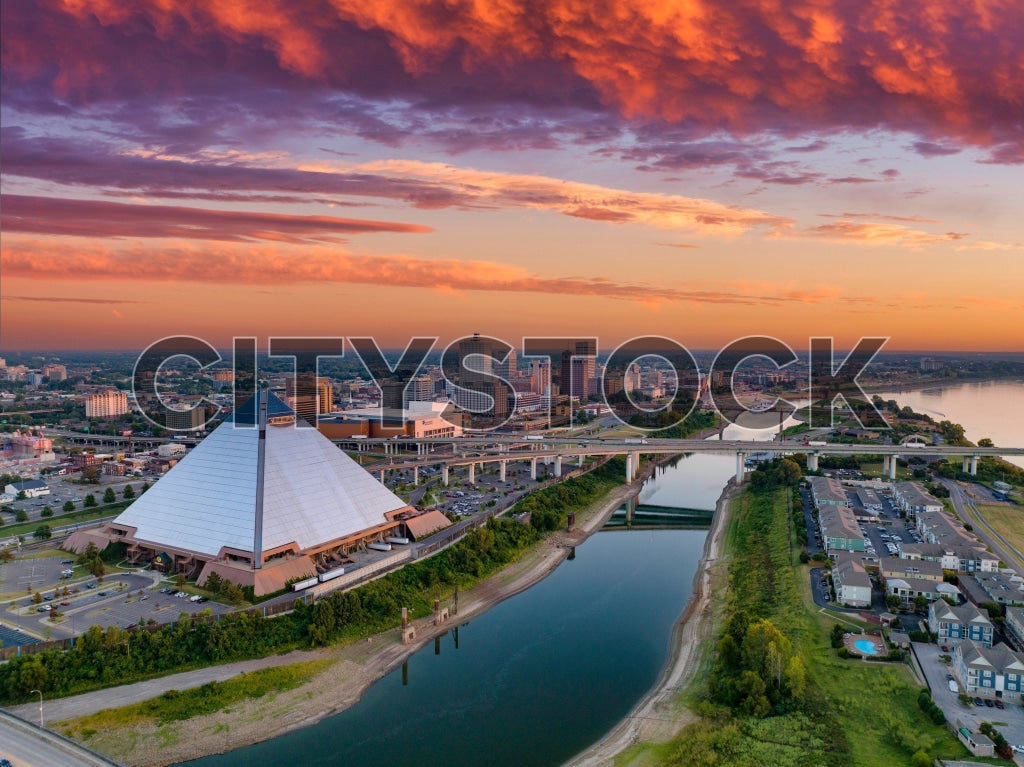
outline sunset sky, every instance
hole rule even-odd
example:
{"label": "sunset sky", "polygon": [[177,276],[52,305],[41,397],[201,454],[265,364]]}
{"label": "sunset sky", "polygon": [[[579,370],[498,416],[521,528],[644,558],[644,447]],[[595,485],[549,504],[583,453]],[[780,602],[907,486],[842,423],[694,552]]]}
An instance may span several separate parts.
{"label": "sunset sky", "polygon": [[665,335],[693,349],[715,348],[743,335],[773,335],[805,351],[809,336],[833,336],[845,348],[862,336],[890,336],[886,349],[1024,350],[1024,5],[1018,0],[685,0],[438,1],[21,0],[2,3],[2,246],[0,350],[141,349],[161,337],[188,333],[225,348],[233,336],[375,336],[382,345],[403,346],[413,334],[450,339],[477,331],[518,343],[523,336],[597,335],[603,351],[634,335]]}

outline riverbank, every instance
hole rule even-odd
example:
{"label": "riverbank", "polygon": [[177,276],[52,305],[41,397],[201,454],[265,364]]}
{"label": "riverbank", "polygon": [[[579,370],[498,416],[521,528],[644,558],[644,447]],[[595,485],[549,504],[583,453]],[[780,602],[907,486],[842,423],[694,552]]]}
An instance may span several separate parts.
{"label": "riverbank", "polygon": [[687,724],[696,718],[694,714],[680,705],[680,695],[694,680],[702,668],[702,654],[714,637],[716,616],[711,608],[716,592],[721,592],[727,573],[723,556],[724,538],[729,525],[730,505],[743,488],[730,479],[718,500],[712,526],[707,536],[700,564],[694,578],[692,594],[673,631],[671,653],[655,685],[620,723],[599,741],[566,763],[567,767],[600,766],[619,764],[615,758],[637,742],[664,742],[675,736]]}
{"label": "riverbank", "polygon": [[[239,703],[216,713],[161,725],[154,722],[89,733],[88,744],[130,765],[145,767],[174,763],[234,749],[281,735],[286,732],[310,726],[355,704],[372,684],[401,665],[409,656],[449,629],[454,624],[484,613],[498,603],[534,585],[553,571],[573,549],[599,528],[624,501],[634,495],[660,462],[645,463],[638,478],[630,485],[622,485],[577,514],[576,530],[554,532],[504,569],[460,594],[458,618],[446,625],[433,627],[431,617],[412,622],[418,639],[411,645],[401,645],[399,628],[345,646],[313,651],[300,651],[248,663],[268,666],[319,658],[334,660],[332,665],[295,689]],[[131,696],[133,684],[126,686],[47,703],[50,721],[62,720],[61,709],[74,710],[73,717],[88,713],[90,698],[96,703],[90,709],[97,711],[110,706],[122,696]],[[160,689],[149,688],[147,699],[184,684],[179,675],[149,681],[159,683]],[[61,732],[73,728],[80,737],[83,730],[70,721],[56,726]]]}

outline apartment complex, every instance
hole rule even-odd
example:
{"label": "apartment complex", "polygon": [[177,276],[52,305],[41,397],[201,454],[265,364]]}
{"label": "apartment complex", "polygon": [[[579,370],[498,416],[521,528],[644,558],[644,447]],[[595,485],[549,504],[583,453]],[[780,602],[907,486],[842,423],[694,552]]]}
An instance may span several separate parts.
{"label": "apartment complex", "polygon": [[113,390],[101,393],[86,395],[84,402],[86,418],[107,418],[122,415],[129,412],[128,402],[126,393]]}

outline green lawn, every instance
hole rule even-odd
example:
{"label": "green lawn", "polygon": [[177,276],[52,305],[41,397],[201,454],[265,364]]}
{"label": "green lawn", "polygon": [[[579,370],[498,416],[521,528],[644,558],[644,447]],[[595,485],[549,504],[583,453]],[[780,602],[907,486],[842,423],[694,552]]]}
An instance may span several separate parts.
{"label": "green lawn", "polygon": [[978,503],[976,506],[982,518],[998,532],[1019,552],[1024,552],[1024,508],[1004,503],[992,503],[988,504]]}

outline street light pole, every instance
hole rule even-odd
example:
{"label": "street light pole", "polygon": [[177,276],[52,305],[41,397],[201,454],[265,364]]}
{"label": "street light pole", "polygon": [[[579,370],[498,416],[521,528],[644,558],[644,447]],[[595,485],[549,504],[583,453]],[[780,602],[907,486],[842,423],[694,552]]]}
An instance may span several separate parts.
{"label": "street light pole", "polygon": [[39,697],[39,713],[40,727],[44,727],[43,710],[43,696],[41,690],[33,690],[29,693],[38,693]]}

